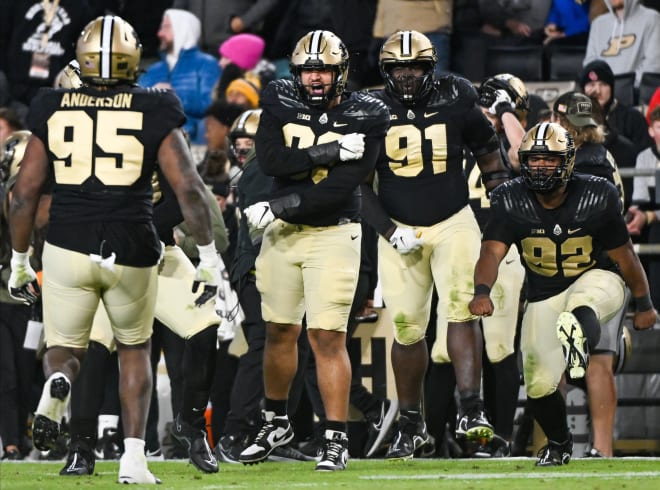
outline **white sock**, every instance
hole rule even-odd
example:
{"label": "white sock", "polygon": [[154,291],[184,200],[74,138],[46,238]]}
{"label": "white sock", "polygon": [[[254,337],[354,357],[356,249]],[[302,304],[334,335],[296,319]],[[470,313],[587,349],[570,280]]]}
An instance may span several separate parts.
{"label": "white sock", "polygon": [[116,429],[118,428],[119,416],[117,415],[103,414],[98,416],[98,422],[97,426],[98,438],[101,439],[104,434],[104,430],[108,428]]}
{"label": "white sock", "polygon": [[129,438],[124,438],[124,446],[126,455],[144,455],[145,441],[141,439],[135,438]]}

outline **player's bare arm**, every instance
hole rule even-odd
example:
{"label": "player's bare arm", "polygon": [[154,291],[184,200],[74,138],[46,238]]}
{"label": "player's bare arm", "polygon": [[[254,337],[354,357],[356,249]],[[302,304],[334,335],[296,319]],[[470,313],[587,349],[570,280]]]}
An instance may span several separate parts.
{"label": "player's bare arm", "polygon": [[505,243],[493,240],[487,240],[482,242],[480,256],[475,267],[474,281],[475,287],[474,297],[469,304],[469,308],[470,312],[476,315],[489,316],[494,312],[494,306],[489,296],[490,290],[497,279],[499,265],[507,253],[509,248]]}
{"label": "player's bare arm", "polygon": [[499,150],[496,150],[477,157],[477,162],[482,174],[482,180],[487,191],[490,191],[505,181],[509,180],[509,173],[503,164]]}
{"label": "player's bare arm", "polygon": [[177,196],[183,216],[198,244],[203,245],[209,244],[213,239],[210,226],[206,226],[211,222],[210,212],[206,203],[204,186],[203,182],[196,169],[183,135],[179,129],[174,129],[161,143],[158,153],[158,160],[163,173],[172,187]]}
{"label": "player's bare arm", "polygon": [[47,154],[43,142],[33,135],[28,143],[18,176],[17,181],[13,189],[13,196],[10,208],[10,229],[13,250],[24,252],[28,250],[31,235],[43,187],[49,175]]}
{"label": "player's bare arm", "polygon": [[633,325],[635,329],[645,329],[650,328],[656,323],[657,313],[651,301],[648,281],[645,273],[637,255],[634,250],[630,239],[626,244],[608,251],[608,255],[619,267],[620,272],[631,291],[635,304],[635,313],[633,321]]}

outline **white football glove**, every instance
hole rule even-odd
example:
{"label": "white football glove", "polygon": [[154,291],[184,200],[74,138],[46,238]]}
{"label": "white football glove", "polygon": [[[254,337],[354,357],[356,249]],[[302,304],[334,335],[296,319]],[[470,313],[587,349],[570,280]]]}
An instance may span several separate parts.
{"label": "white football glove", "polygon": [[506,105],[512,109],[515,109],[515,106],[510,97],[508,93],[503,89],[499,89],[495,91],[496,96],[495,101],[491,105],[488,110],[489,114],[500,116],[501,114],[501,107],[499,114],[497,108],[500,103]]}
{"label": "white football glove", "polygon": [[28,305],[34,304],[37,301],[40,294],[40,289],[36,274],[29,262],[29,252],[18,252],[12,249],[12,255],[10,265],[11,271],[8,283],[8,289],[11,297]]}
{"label": "white football glove", "polygon": [[251,229],[259,229],[264,228],[273,221],[275,217],[270,208],[268,201],[261,201],[245,208],[243,212]]}
{"label": "white football glove", "polygon": [[340,149],[339,156],[341,161],[356,160],[362,158],[365,149],[365,145],[364,141],[365,135],[361,133],[351,133],[340,138],[339,141]]}
{"label": "white football glove", "polygon": [[217,252],[215,247],[214,240],[210,244],[202,246],[197,245],[200,260],[196,270],[192,288],[192,292],[196,293],[201,283],[204,283],[204,289],[200,296],[195,300],[195,306],[200,307],[211,300],[215,300],[219,286],[222,282],[221,269],[225,268],[220,257]]}
{"label": "white football glove", "polygon": [[397,227],[389,240],[390,244],[401,254],[407,254],[418,249],[423,245],[424,241],[421,237],[421,233],[418,234],[414,229],[406,227]]}

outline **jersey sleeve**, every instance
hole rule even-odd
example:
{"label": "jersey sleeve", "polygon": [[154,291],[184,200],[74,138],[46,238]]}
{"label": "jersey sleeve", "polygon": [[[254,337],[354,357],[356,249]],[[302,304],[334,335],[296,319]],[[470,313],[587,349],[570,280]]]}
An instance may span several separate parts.
{"label": "jersey sleeve", "polygon": [[614,185],[608,182],[607,204],[603,213],[602,217],[599,221],[600,225],[594,235],[594,239],[600,242],[605,250],[611,250],[619,247],[627,243],[630,238],[628,230],[622,214],[622,205],[620,197],[617,190]]}
{"label": "jersey sleeve", "polygon": [[491,240],[499,241],[509,246],[515,241],[510,219],[508,219],[503,201],[503,194],[500,188],[496,188],[491,195],[491,214],[483,232],[482,241]]}

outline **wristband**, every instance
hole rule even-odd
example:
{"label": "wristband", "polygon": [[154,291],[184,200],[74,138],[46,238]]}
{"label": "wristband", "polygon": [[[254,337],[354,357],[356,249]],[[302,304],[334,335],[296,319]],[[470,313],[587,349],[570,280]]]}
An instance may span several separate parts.
{"label": "wristband", "polygon": [[647,293],[646,295],[634,298],[637,312],[642,312],[647,311],[653,309],[653,304],[651,299],[650,294]]}
{"label": "wristband", "polygon": [[29,252],[19,252],[13,249],[12,250],[12,255],[11,260],[12,266],[21,265],[25,265],[29,263]]}
{"label": "wristband", "polygon": [[197,250],[198,248],[200,262],[205,263],[216,263],[218,259],[218,255],[215,246],[214,239],[209,244],[205,245],[197,245]]}
{"label": "wristband", "polygon": [[483,295],[489,295],[491,288],[485,284],[479,284],[474,286],[474,296]]}

